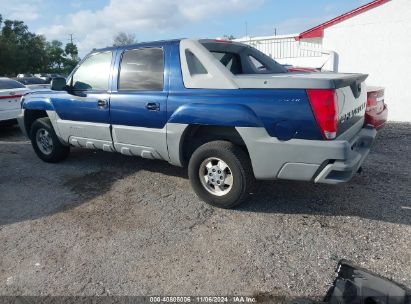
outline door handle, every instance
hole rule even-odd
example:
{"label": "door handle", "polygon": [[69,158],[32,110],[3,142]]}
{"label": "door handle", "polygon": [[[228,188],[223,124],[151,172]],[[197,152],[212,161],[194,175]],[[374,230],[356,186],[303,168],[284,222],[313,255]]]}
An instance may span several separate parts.
{"label": "door handle", "polygon": [[147,103],[146,105],[146,109],[150,111],[159,111],[160,109],[160,104],[158,103]]}
{"label": "door handle", "polygon": [[103,109],[101,108],[106,108],[108,104],[107,100],[102,99],[97,101],[98,108]]}

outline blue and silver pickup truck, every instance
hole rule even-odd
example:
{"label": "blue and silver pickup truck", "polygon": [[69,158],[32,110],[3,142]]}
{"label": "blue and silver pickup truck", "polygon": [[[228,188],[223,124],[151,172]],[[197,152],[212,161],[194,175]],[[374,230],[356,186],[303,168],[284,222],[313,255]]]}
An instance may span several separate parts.
{"label": "blue and silver pickup truck", "polygon": [[315,73],[290,73],[270,57],[247,45],[226,41],[181,39],[177,40],[154,42],[95,50],[84,58],[67,79],[57,78],[52,81],[52,90],[31,93],[22,97],[22,110],[18,120],[22,130],[31,140],[35,152],[43,161],[55,163],[64,160],[69,154],[70,146],[101,150],[152,159],[165,160],[176,166],[187,166],[192,187],[201,199],[212,205],[224,208],[233,207],[245,200],[254,180],[283,179],[333,184],[349,181],[360,168],[376,135],[375,129],[370,126],[363,127],[366,99],[365,74]]}

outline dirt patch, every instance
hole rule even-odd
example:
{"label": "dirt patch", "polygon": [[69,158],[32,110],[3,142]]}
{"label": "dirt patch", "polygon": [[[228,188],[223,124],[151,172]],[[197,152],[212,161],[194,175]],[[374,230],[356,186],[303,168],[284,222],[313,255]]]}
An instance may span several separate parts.
{"label": "dirt patch", "polygon": [[79,195],[83,197],[92,196],[99,194],[104,193],[109,190],[111,186],[116,179],[116,175],[114,172],[106,171],[99,171],[88,173],[83,175],[71,176],[66,177],[66,181],[62,184],[66,187],[70,188],[74,192]]}

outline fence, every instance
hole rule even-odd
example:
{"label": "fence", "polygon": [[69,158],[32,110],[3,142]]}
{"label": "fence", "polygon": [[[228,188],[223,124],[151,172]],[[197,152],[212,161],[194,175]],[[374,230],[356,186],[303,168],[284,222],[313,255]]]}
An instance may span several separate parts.
{"label": "fence", "polygon": [[245,39],[241,39],[235,40],[252,46],[275,59],[297,58],[306,57],[321,57],[321,43],[305,42],[296,41],[293,36],[276,36],[272,37],[260,37]]}
{"label": "fence", "polygon": [[280,36],[258,37],[253,38],[249,37],[235,40],[244,43],[254,47],[271,57],[281,64],[302,67],[309,67],[316,68],[328,71],[338,71],[338,55],[331,50],[324,50],[322,46],[322,41],[298,41],[294,39],[295,35],[284,35]]}

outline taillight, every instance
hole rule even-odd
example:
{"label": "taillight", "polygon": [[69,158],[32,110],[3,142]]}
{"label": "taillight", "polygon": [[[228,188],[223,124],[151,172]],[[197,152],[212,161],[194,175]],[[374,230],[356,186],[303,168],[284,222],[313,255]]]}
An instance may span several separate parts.
{"label": "taillight", "polygon": [[378,104],[378,100],[377,99],[379,95],[379,93],[377,92],[368,92],[367,97],[367,103],[366,112],[370,112],[371,111],[376,110]]}
{"label": "taillight", "polygon": [[332,89],[308,89],[307,94],[318,125],[321,131],[323,138],[327,140],[335,139],[337,134],[338,119],[337,115],[338,111],[336,91]]}
{"label": "taillight", "polygon": [[384,89],[382,88],[377,88],[370,91],[368,92],[367,97],[367,107],[366,112],[378,111],[382,111],[384,108]]}

